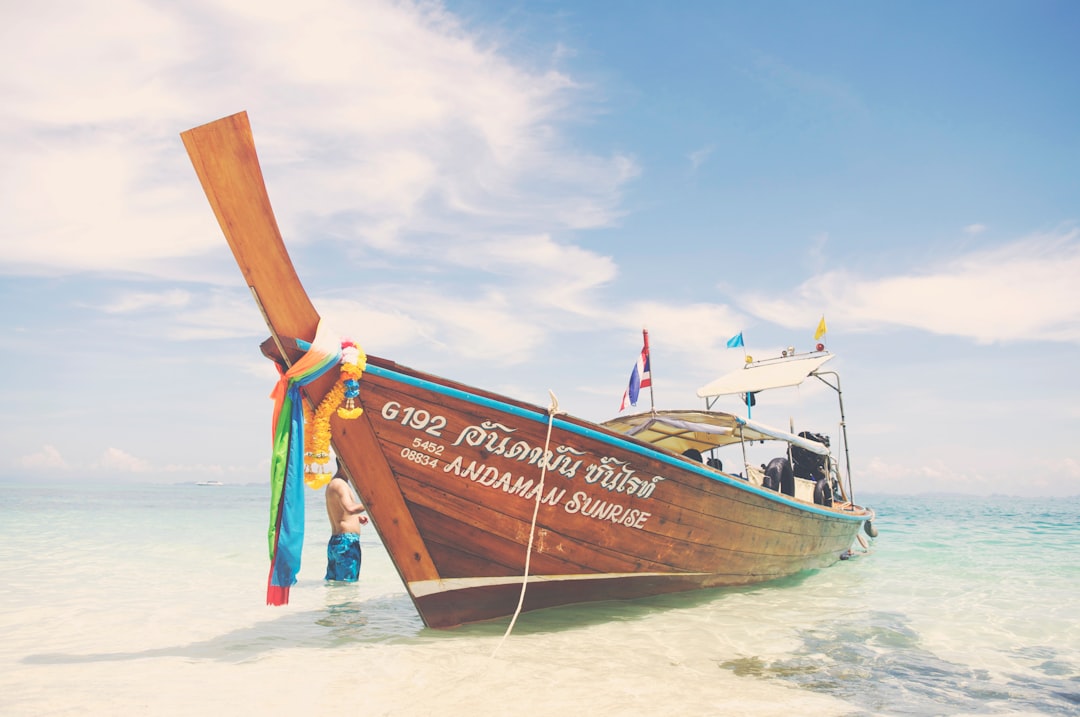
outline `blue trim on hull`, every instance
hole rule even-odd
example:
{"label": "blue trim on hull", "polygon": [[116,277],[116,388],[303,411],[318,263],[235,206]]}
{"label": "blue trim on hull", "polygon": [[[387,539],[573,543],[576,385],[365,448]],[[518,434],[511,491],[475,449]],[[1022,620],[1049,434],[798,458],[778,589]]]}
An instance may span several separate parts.
{"label": "blue trim on hull", "polygon": [[[689,470],[702,476],[804,511],[838,519],[862,523],[871,516],[858,516],[829,510],[792,499],[785,495],[755,486],[744,480],[708,469],[688,464],[657,449],[647,449],[641,446],[555,417],[554,424],[558,428],[636,453],[645,457],[656,459],[682,470]],[[547,424],[547,414],[542,408],[532,411],[416,377],[407,375],[377,365],[367,364],[365,372],[379,377],[431,391],[538,423]]]}

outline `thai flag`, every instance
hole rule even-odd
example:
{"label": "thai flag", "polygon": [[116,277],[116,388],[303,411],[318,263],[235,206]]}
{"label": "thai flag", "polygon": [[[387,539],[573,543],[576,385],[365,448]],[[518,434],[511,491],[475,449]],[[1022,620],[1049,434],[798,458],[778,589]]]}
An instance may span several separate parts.
{"label": "thai flag", "polygon": [[633,368],[630,378],[628,387],[624,394],[619,411],[624,410],[629,405],[636,406],[639,395],[641,389],[651,387],[650,361],[647,343],[643,348],[639,357]]}

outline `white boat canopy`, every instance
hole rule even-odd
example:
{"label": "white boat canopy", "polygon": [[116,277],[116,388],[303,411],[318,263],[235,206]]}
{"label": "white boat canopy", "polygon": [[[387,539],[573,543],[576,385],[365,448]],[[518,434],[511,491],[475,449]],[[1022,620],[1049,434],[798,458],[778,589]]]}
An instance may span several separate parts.
{"label": "white boat canopy", "polygon": [[799,385],[823,364],[833,358],[833,354],[825,353],[815,353],[808,356],[765,362],[747,364],[741,369],[732,372],[713,381],[697,390],[697,397],[708,398],[725,395],[753,393],[770,389]]}
{"label": "white boat canopy", "polygon": [[822,444],[725,412],[672,410],[629,415],[605,421],[602,425],[612,430],[680,454],[691,448],[703,452],[715,448],[744,441],[779,440],[799,446],[817,454],[829,455],[829,448]]}

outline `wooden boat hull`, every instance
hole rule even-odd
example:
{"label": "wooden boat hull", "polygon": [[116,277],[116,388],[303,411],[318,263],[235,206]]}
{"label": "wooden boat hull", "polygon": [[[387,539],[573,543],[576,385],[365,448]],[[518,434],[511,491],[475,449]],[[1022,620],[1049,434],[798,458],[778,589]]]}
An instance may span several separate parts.
{"label": "wooden boat hull", "polygon": [[[361,383],[362,417],[353,420],[331,419],[334,446],[426,625],[441,628],[512,615],[527,579],[522,610],[761,582],[832,564],[849,548],[870,512],[853,506],[828,508],[800,502],[591,423],[423,373],[371,356]],[[319,318],[293,268],[270,208],[246,114],[242,113],[181,133],[188,152],[240,268],[274,336],[313,340]],[[327,375],[305,389],[314,404],[329,390],[335,379]]]}
{"label": "wooden boat hull", "polygon": [[[548,411],[371,358],[361,386],[361,403],[389,471],[370,471],[388,481],[380,490],[399,493],[437,576],[405,582],[428,626],[442,627],[511,614],[519,600],[530,533],[533,541],[523,610],[599,600],[622,599],[705,588],[756,583],[831,564],[849,549],[866,515],[810,505],[749,484],[744,481],[573,417],[555,415],[548,439]],[[357,486],[363,498],[370,456],[356,465]],[[335,426],[336,447],[348,440],[348,421]],[[534,529],[531,520],[538,497],[540,502]]]}

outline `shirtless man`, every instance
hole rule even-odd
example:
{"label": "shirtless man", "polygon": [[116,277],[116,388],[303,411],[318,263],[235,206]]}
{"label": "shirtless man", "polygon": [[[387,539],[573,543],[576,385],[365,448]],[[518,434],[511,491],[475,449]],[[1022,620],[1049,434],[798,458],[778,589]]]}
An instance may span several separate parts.
{"label": "shirtless man", "polygon": [[327,553],[328,564],[325,580],[355,582],[358,578],[361,563],[360,526],[368,522],[368,517],[364,515],[365,509],[356,499],[352,488],[344,473],[340,460],[338,460],[338,469],[333,478],[325,489],[326,506],[332,534],[328,542]]}

